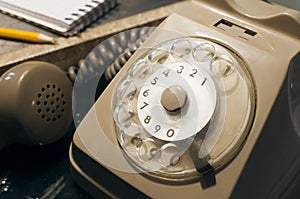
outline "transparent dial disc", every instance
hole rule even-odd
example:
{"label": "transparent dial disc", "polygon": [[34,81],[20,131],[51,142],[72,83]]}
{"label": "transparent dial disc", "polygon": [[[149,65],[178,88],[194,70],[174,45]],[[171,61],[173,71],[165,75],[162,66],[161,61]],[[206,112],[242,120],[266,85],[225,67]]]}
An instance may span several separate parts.
{"label": "transparent dial disc", "polygon": [[127,69],[127,73],[121,80],[115,91],[113,107],[116,137],[127,158],[139,169],[152,176],[169,181],[187,181],[199,178],[204,171],[201,167],[216,169],[226,164],[237,152],[246,138],[253,118],[255,101],[254,88],[249,74],[243,61],[230,50],[219,44],[200,38],[181,38],[166,42],[140,55],[138,59]]}

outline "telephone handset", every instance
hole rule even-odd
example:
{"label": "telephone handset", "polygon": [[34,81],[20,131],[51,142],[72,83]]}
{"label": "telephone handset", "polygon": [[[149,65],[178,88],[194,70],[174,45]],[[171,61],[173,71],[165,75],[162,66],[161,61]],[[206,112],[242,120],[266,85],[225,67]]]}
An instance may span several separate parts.
{"label": "telephone handset", "polygon": [[[299,13],[288,11],[292,16],[284,16],[282,7],[273,6],[278,15],[260,16],[256,19],[246,13],[248,8],[237,10],[239,6],[247,6],[246,0],[226,1],[203,1],[185,2],[177,11],[162,22],[119,72],[102,94],[77,128],[71,147],[70,160],[77,174],[76,179],[96,195],[101,189],[105,193],[124,197],[129,195],[156,198],[182,198],[188,193],[188,198],[211,198],[230,197],[266,120],[287,72],[289,62],[299,51],[300,36],[295,29],[299,28]],[[101,172],[110,172],[123,180],[113,177],[115,185],[124,186],[128,183],[126,191],[115,189],[100,180]],[[285,35],[286,29],[282,31],[279,22],[291,20],[292,31]],[[255,1],[252,6],[258,9],[272,9],[270,5],[261,8],[259,4],[267,2]],[[266,21],[277,21],[266,26]],[[270,72],[274,81],[268,80]],[[284,50],[281,46],[288,46]]]}
{"label": "telephone handset", "polygon": [[70,81],[64,71],[52,64],[38,61],[28,61],[13,67],[4,72],[0,78],[0,91],[1,95],[0,104],[0,150],[9,145],[15,143],[19,143],[31,145],[41,145],[51,143],[56,141],[63,137],[69,130],[72,122],[72,113],[71,98],[72,86]]}

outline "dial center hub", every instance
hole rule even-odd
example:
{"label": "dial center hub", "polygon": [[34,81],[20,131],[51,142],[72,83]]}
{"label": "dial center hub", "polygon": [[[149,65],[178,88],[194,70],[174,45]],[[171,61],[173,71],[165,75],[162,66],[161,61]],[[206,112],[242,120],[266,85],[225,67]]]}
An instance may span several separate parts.
{"label": "dial center hub", "polygon": [[170,112],[174,112],[179,110],[183,108],[185,106],[187,99],[187,94],[185,90],[181,87],[177,85],[174,85],[169,87],[164,90],[161,96],[161,103],[164,108],[168,111]]}

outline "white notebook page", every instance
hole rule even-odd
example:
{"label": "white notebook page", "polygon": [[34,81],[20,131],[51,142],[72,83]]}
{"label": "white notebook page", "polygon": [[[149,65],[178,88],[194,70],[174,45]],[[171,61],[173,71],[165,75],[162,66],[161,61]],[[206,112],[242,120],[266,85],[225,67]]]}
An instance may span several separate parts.
{"label": "white notebook page", "polygon": [[[85,5],[87,4],[92,6],[96,6],[98,4],[104,2],[104,0],[99,0],[94,2],[91,0],[1,0],[1,1],[20,8],[51,18],[61,21],[65,21],[67,23],[71,23],[71,21],[69,22],[65,20],[65,18],[72,17],[76,20],[76,16],[72,16],[72,13],[78,13],[79,15],[83,15],[87,12],[93,8],[86,7]],[[81,12],[80,9],[84,9]]]}

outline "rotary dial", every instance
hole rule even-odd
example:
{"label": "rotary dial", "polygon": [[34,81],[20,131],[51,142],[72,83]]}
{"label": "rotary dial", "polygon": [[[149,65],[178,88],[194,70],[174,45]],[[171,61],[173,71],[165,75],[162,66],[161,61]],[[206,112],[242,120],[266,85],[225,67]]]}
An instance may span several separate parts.
{"label": "rotary dial", "polygon": [[169,181],[188,181],[192,179],[198,179],[207,168],[217,169],[226,164],[237,153],[247,136],[253,118],[255,101],[254,88],[251,78],[243,61],[230,49],[209,40],[198,38],[180,38],[165,42],[139,55],[132,65],[126,67],[125,75],[120,79],[113,95],[114,100],[112,105],[116,136],[121,148],[129,161],[139,169],[154,177]]}

